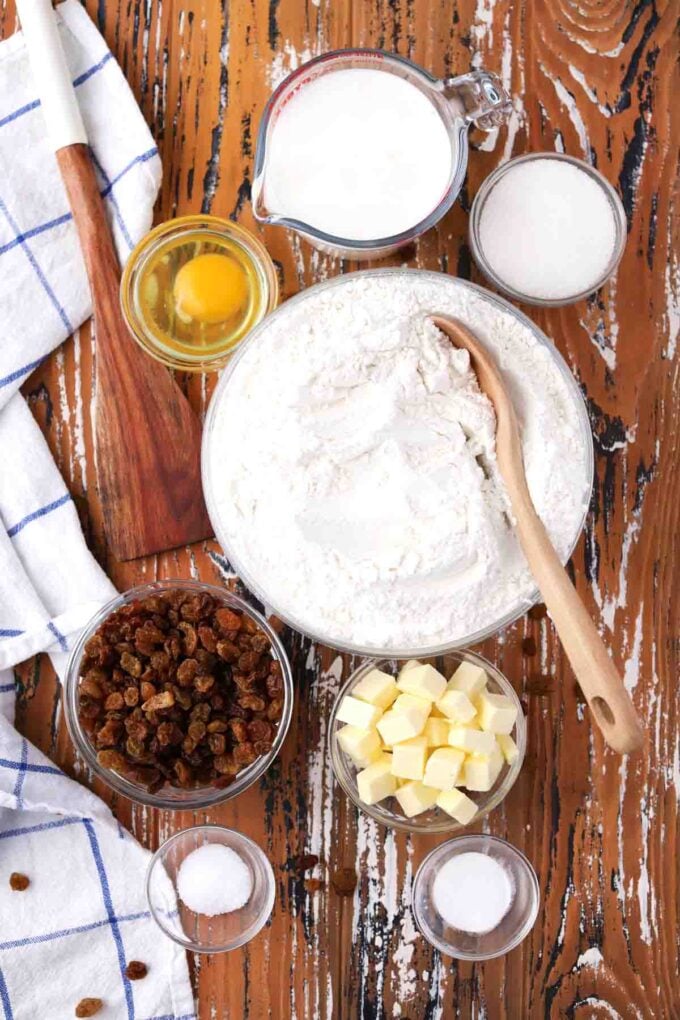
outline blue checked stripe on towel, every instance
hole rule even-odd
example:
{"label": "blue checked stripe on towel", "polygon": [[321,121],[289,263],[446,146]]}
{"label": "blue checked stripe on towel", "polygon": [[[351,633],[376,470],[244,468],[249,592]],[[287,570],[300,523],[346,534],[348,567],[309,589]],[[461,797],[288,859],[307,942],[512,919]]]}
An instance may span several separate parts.
{"label": "blue checked stripe on towel", "polygon": [[[0,931],[0,1003],[3,1020],[15,1020],[15,1010],[19,1004],[11,1002],[10,985],[3,972],[3,958],[5,954],[43,944],[59,942],[102,929],[109,929],[115,950],[127,1020],[196,1020],[195,1013],[168,1013],[146,1016],[136,1013],[132,985],[125,972],[126,960],[124,933],[136,924],[149,922],[152,914],[147,910],[119,914],[115,910],[111,888],[98,833],[102,821],[88,816],[66,815],[47,821],[14,825],[4,829],[0,828],[0,852],[5,841],[43,837],[48,840],[54,830],[69,828],[81,835],[82,848],[86,846],[101,896],[101,917],[83,924],[40,930],[19,938],[3,939]],[[47,775],[65,778],[62,772],[54,766],[30,760],[31,747],[22,737],[20,760],[0,758],[0,770],[14,774],[11,784],[18,808],[23,806],[22,789],[27,775]],[[39,843],[32,855],[34,859],[42,857]],[[122,828],[118,827],[118,839],[129,839]],[[50,844],[46,841],[44,850],[46,855]],[[12,812],[19,820],[22,814]],[[107,836],[111,837],[107,826]]]}
{"label": "blue checked stripe on towel", "polygon": [[[29,240],[63,225],[73,219],[69,211],[21,232],[0,191],[0,213],[15,236],[0,247],[0,258],[8,252],[18,247],[22,248],[35,273],[36,277],[59,317],[67,334],[71,334],[77,324],[71,322],[46,274],[32,252]],[[116,196],[116,187],[133,168],[158,156],[157,146],[153,145],[131,159],[111,177],[107,173],[98,154],[91,148],[93,161],[101,183],[100,194],[110,202],[115,221],[130,252],[134,246],[134,241]],[[103,71],[113,59],[112,53],[108,50],[104,56],[85,71],[72,80],[76,89]],[[0,378],[0,388],[8,386],[29,374],[40,364],[42,358],[27,362]],[[40,107],[40,101],[36,99],[19,107],[0,118],[0,130]],[[0,260],[0,273],[3,265]]]}

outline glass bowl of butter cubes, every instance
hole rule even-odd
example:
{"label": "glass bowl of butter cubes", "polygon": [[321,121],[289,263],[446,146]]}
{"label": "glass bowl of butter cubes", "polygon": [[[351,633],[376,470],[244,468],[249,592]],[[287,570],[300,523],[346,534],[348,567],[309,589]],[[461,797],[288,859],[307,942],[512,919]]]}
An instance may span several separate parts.
{"label": "glass bowl of butter cubes", "polygon": [[519,774],[526,748],[526,725],[519,698],[506,678],[482,656],[464,649],[429,660],[369,660],[351,675],[338,694],[331,713],[329,733],[331,759],[335,776],[350,799],[371,817],[387,826],[410,832],[455,832],[483,818],[505,798]]}

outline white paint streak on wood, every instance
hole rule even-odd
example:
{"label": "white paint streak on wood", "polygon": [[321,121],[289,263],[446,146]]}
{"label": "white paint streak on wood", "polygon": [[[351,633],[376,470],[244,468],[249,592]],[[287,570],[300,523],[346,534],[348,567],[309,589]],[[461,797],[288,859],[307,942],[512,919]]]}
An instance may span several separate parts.
{"label": "white paint streak on wood", "polygon": [[569,72],[573,79],[581,86],[591,103],[593,103],[604,117],[609,118],[613,115],[609,106],[600,103],[598,99],[595,91],[588,83],[583,72],[572,64],[568,64],[568,68]]}
{"label": "white paint streak on wood", "polygon": [[496,0],[477,0],[473,21],[470,31],[471,38],[475,48],[472,57],[472,64],[476,69],[484,65],[484,51],[488,52],[493,46],[493,32],[494,10],[496,6]]}
{"label": "white paint streak on wood", "polygon": [[[318,679],[310,688],[311,701],[309,711],[318,719],[319,731],[317,745],[309,751],[307,762],[308,788],[307,839],[304,852],[318,856],[320,860],[330,861],[333,856],[333,821],[335,798],[334,785],[327,748],[327,722],[342,679],[343,671],[343,658],[339,655],[334,658],[329,668],[319,673]],[[310,1012],[310,1002],[305,1003],[305,1016],[321,1016],[322,997],[325,1004],[325,1016],[331,1017],[333,1013],[333,993],[331,979],[331,969],[327,967],[325,989],[319,981],[314,983],[315,1001]],[[320,893],[313,897],[314,930],[312,951],[317,960],[321,955],[320,935],[322,931],[321,921],[326,893]],[[310,651],[307,660],[307,668],[318,665],[317,657]],[[306,984],[305,995],[309,991]]]}
{"label": "white paint streak on wood", "polygon": [[580,954],[573,969],[578,970],[587,967],[597,971],[601,965],[605,962],[600,948],[596,946],[592,946],[588,949]]}
{"label": "white paint streak on wood", "polygon": [[540,60],[538,66],[545,77],[552,84],[559,102],[564,107],[575,130],[581,146],[583,155],[590,163],[591,152],[587,127],[579,110],[574,95],[568,90],[559,77],[554,77]]}
{"label": "white paint streak on wood", "polygon": [[639,681],[641,664],[641,655],[643,636],[644,608],[644,601],[640,605],[636,618],[632,648],[624,664],[623,679],[625,687],[630,694],[634,691]]}
{"label": "white paint streak on wood", "polygon": [[668,257],[665,269],[665,288],[666,298],[665,321],[668,338],[664,356],[670,360],[674,359],[680,332],[680,269],[677,252],[669,224]]}

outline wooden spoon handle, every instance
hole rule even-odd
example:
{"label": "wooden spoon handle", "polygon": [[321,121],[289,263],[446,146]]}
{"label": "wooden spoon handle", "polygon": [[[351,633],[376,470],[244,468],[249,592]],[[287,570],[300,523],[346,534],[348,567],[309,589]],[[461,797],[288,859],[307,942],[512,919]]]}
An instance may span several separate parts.
{"label": "wooden spoon handle", "polygon": [[525,555],[577,679],[596,721],[609,745],[621,754],[638,750],[643,745],[643,730],[630,698],[591,617],[563,567],[527,492],[510,494],[516,521],[516,530]]}

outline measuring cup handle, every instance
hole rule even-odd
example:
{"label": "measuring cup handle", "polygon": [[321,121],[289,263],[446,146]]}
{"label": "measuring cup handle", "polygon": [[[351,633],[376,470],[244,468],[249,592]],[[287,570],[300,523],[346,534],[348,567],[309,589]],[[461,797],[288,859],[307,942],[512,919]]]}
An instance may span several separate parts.
{"label": "measuring cup handle", "polygon": [[484,71],[473,71],[462,76],[445,78],[442,83],[444,96],[452,103],[458,116],[466,122],[487,131],[499,126],[506,121],[512,110],[511,99],[497,75]]}

